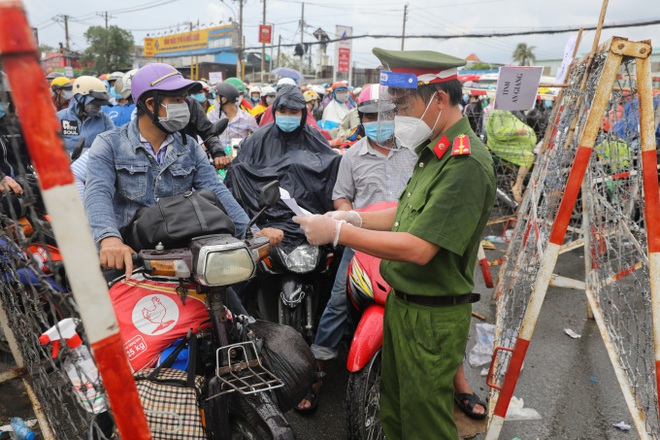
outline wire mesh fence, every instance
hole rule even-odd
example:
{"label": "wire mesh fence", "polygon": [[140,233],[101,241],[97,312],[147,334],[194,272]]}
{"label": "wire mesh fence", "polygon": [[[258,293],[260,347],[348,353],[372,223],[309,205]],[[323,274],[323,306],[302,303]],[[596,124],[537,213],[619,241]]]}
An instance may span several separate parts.
{"label": "wire mesh fence", "polygon": [[[64,318],[78,318],[77,308],[68,284],[62,261],[39,190],[38,182],[23,140],[19,115],[15,112],[8,83],[3,73],[0,88],[0,130],[2,185],[0,196],[0,299],[6,319],[2,320],[2,331],[0,337],[0,368],[6,372],[22,366],[24,377],[36,395],[37,415],[43,414],[50,427],[41,426],[42,432],[50,430],[53,438],[64,439],[87,438],[103,439],[112,437],[112,422],[104,403],[104,388],[93,376],[94,367],[81,368],[80,351],[58,343],[42,344],[39,340],[40,336],[55,326],[51,338],[53,342],[68,336],[59,324]],[[55,345],[60,346],[55,357],[51,356]],[[84,338],[81,326],[77,326],[78,333]]]}
{"label": "wire mesh fence", "polygon": [[[528,193],[519,209],[518,219],[496,287],[497,303],[497,324],[494,344],[512,350],[517,340],[547,245],[553,222],[556,217],[571,167],[576,153],[580,127],[579,121],[585,117],[593,99],[593,92],[602,72],[605,56],[598,56],[593,60],[586,89],[581,91],[581,82],[587,67],[585,61],[573,68],[567,82],[570,86],[561,93],[556,103],[558,107],[546,130],[550,130],[547,143],[540,152],[528,185]],[[504,354],[496,359],[493,371],[493,382],[502,383],[509,364],[510,355]],[[569,227],[566,243],[579,239],[581,232],[581,215],[576,215]],[[499,394],[495,392],[492,397],[495,403]],[[575,127],[576,133],[570,128]]]}
{"label": "wire mesh fence", "polygon": [[658,437],[658,395],[655,365],[651,287],[644,215],[645,202],[641,163],[639,94],[636,81],[635,58],[623,57],[611,88],[600,83],[607,71],[608,51],[581,60],[574,65],[567,81],[569,85],[559,96],[556,110],[548,123],[549,132],[535,164],[533,173],[528,185],[528,193],[521,205],[517,223],[497,285],[497,322],[494,345],[503,349],[493,362],[491,382],[497,386],[492,393],[491,410],[500,396],[499,385],[503,384],[512,359],[512,353],[520,335],[539,280],[551,236],[567,186],[572,165],[577,161],[579,143],[589,126],[587,122],[598,94],[606,93],[607,103],[604,116],[598,130],[582,187],[568,224],[567,232],[559,253],[584,246],[587,295],[593,297],[590,302],[615,369],[624,373],[618,378],[625,395],[629,390],[633,398],[630,412],[639,413],[645,427],[637,426],[642,436]]}
{"label": "wire mesh fence", "polygon": [[611,347],[626,377],[627,383],[645,418],[647,432],[655,437],[659,436],[657,383],[655,371],[652,310],[644,212],[643,182],[641,168],[638,89],[635,79],[635,64],[633,59],[626,59],[622,64],[613,88],[601,131],[595,142],[593,159],[585,178],[585,211],[589,220],[587,262],[589,266],[588,291],[595,295],[603,316],[606,329],[612,343]]}

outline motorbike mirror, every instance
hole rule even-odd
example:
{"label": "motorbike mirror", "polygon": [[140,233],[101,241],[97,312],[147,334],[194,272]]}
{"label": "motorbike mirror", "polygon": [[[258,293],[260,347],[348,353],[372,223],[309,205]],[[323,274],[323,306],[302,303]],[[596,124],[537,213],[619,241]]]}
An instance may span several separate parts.
{"label": "motorbike mirror", "polygon": [[226,129],[228,125],[229,121],[227,118],[223,118],[213,124],[211,131],[210,131],[213,135],[218,136],[222,134]]}
{"label": "motorbike mirror", "polygon": [[247,227],[246,232],[246,238],[252,238],[251,227],[265,211],[276,204],[280,199],[280,190],[279,181],[275,180],[263,186],[260,192],[259,203],[260,211],[252,218]]}
{"label": "motorbike mirror", "polygon": [[280,199],[280,190],[279,181],[275,180],[263,186],[260,193],[259,206],[261,208],[267,208],[271,207],[277,203]]}

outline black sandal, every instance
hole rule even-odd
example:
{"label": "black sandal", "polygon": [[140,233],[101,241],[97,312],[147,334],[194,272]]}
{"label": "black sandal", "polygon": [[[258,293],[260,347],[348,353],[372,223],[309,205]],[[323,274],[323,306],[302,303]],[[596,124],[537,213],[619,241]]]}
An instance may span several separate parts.
{"label": "black sandal", "polygon": [[300,408],[298,405],[293,408],[298,412],[302,414],[308,414],[312,413],[317,409],[319,396],[320,397],[321,385],[315,388],[313,384],[308,391],[304,399],[310,402],[310,406],[306,408]]}
{"label": "black sandal", "polygon": [[[488,411],[488,405],[480,399],[478,395],[475,393],[470,394],[466,393],[461,393],[456,395],[455,393],[454,400],[459,408],[469,417],[476,420],[481,420],[487,417]],[[485,410],[483,414],[478,414],[473,411],[476,405],[481,405]],[[467,404],[463,402],[467,400]]]}

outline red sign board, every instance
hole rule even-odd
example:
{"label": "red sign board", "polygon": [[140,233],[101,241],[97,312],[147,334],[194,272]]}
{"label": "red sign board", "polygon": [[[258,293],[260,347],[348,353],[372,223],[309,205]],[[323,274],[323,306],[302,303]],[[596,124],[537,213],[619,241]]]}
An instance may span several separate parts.
{"label": "red sign board", "polygon": [[272,26],[270,25],[259,25],[259,43],[271,44],[272,40]]}
{"label": "red sign board", "polygon": [[339,48],[338,53],[338,63],[337,72],[349,72],[350,66],[351,50],[348,48]]}

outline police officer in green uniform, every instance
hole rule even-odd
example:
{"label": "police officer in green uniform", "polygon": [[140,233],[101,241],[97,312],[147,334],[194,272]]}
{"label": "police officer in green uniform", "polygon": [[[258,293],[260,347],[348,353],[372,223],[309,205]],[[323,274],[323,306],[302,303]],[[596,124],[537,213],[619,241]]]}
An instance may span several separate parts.
{"label": "police officer in green uniform", "polygon": [[398,208],[368,213],[334,212],[321,216],[296,217],[311,244],[339,243],[382,258],[381,273],[394,290],[386,302],[382,355],[381,422],[387,439],[456,439],[459,435],[453,418],[454,376],[460,366],[467,342],[472,304],[479,296],[471,292],[474,286],[473,274],[480,240],[494,202],[496,183],[490,154],[471,129],[467,118],[462,116],[459,105],[463,93],[457,77],[457,67],[464,65],[464,60],[432,51],[391,51],[375,48],[373,52],[388,71],[381,75],[396,106],[395,134],[400,145],[414,149],[419,158],[409,184],[400,196]]}

